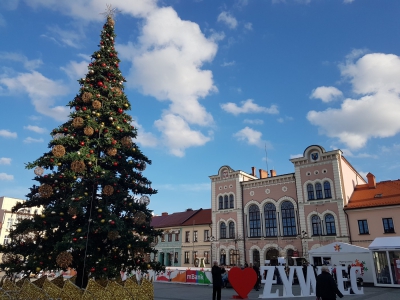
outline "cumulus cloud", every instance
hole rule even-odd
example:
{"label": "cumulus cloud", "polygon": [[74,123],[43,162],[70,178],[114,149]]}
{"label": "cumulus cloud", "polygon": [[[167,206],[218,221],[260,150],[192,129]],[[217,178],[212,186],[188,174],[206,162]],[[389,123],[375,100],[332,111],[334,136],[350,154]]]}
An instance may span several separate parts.
{"label": "cumulus cloud", "polygon": [[248,22],[244,24],[244,27],[245,29],[250,31],[253,30],[252,23]]}
{"label": "cumulus cloud", "polygon": [[39,59],[29,60],[26,56],[19,53],[11,52],[0,52],[0,59],[3,60],[18,62],[22,63],[25,68],[29,70],[33,70],[38,68],[43,62]]}
{"label": "cumulus cloud", "polygon": [[204,135],[199,131],[192,130],[184,119],[179,116],[171,114],[165,114],[161,119],[156,121],[155,125],[162,133],[163,138],[165,143],[168,147],[170,149],[170,153],[176,156],[181,157],[185,156],[185,149],[190,147],[197,146],[201,146],[211,140],[211,138]]}
{"label": "cumulus cloud", "polygon": [[32,131],[38,133],[42,134],[43,133],[47,132],[47,130],[48,129],[37,126],[31,125],[27,125],[29,126],[24,126],[24,129]]}
{"label": "cumulus cloud", "polygon": [[343,95],[341,91],[335,87],[331,86],[322,86],[313,90],[310,97],[312,99],[320,99],[324,102],[326,103],[330,102],[339,98]]}
{"label": "cumulus cloud", "polygon": [[249,124],[260,125],[264,124],[264,121],[260,119],[246,119],[242,122]]}
{"label": "cumulus cloud", "polygon": [[265,146],[269,148],[271,147],[270,143],[266,141],[262,140],[262,133],[246,126],[246,127],[234,134],[233,136],[237,138],[238,141],[243,141],[250,145],[252,145],[263,148]]}
{"label": "cumulus cloud", "polygon": [[4,173],[0,173],[0,180],[9,181],[10,181],[14,179],[14,177],[15,176]]}
{"label": "cumulus cloud", "polygon": [[28,144],[33,143],[40,143],[45,141],[41,138],[39,139],[31,138],[33,137],[28,137],[24,139],[23,142]]}
{"label": "cumulus cloud", "polygon": [[279,113],[278,109],[276,105],[271,105],[271,107],[263,107],[258,105],[253,102],[255,100],[251,99],[249,99],[245,101],[240,102],[242,103],[242,107],[239,106],[235,103],[230,102],[223,104],[221,104],[221,108],[227,112],[232,114],[234,115],[238,115],[244,113],[260,113],[277,114]]}
{"label": "cumulus cloud", "polygon": [[20,73],[14,77],[4,77],[0,78],[0,87],[2,85],[6,87],[10,93],[18,93],[23,92],[28,94],[31,99],[36,111],[44,115],[49,116],[58,121],[66,121],[69,110],[66,106],[53,106],[55,97],[64,95],[69,91],[61,82],[52,80],[44,76],[40,73],[36,71],[32,71],[31,73]]}
{"label": "cumulus cloud", "polygon": [[235,65],[237,63],[235,61],[231,61],[229,62],[225,62],[221,64],[222,67],[226,67]]}
{"label": "cumulus cloud", "polygon": [[136,118],[134,118],[134,120],[130,123],[137,128],[137,133],[136,142],[141,145],[143,146],[152,147],[156,147],[159,143],[158,138],[150,132],[145,131],[143,127],[138,122]]}
{"label": "cumulus cloud", "polygon": [[230,14],[229,12],[223,11],[218,16],[217,21],[220,22],[225,23],[229,28],[233,29],[237,27],[238,23],[235,17]]}
{"label": "cumulus cloud", "polygon": [[9,165],[11,164],[11,160],[13,159],[10,158],[0,157],[0,165]]}
{"label": "cumulus cloud", "polygon": [[16,132],[12,132],[8,130],[1,129],[0,132],[0,137],[11,138],[17,138],[17,134]]}
{"label": "cumulus cloud", "polygon": [[91,62],[88,60],[84,60],[80,62],[72,61],[71,61],[65,66],[64,67],[60,67],[60,69],[64,71],[70,79],[75,80],[78,78],[81,78],[85,76],[88,70],[88,64]]}
{"label": "cumulus cloud", "polygon": [[345,64],[340,65],[341,73],[343,79],[349,81],[352,86],[352,92],[360,96],[354,99],[348,98],[343,101],[340,108],[330,108],[324,111],[311,111],[307,113],[307,118],[313,125],[318,126],[320,133],[328,136],[337,138],[348,147],[352,150],[364,147],[370,138],[383,138],[393,136],[400,132],[400,57],[392,54],[372,53],[363,56],[355,61],[351,61],[347,60]]}

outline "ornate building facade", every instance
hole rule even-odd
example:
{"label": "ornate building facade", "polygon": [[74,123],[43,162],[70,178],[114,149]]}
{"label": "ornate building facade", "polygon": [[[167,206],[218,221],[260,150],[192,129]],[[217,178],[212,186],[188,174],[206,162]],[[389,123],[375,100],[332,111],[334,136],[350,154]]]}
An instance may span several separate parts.
{"label": "ornate building facade", "polygon": [[327,151],[322,147],[315,144],[305,149],[303,156],[290,159],[294,167],[294,173],[277,175],[275,169],[268,172],[261,169],[257,172],[253,166],[251,174],[239,170],[235,171],[230,166],[222,166],[216,175],[209,176],[211,180],[212,232],[212,259],[228,265],[241,265],[245,263],[253,263],[264,264],[264,260],[269,260],[271,264],[277,264],[279,259],[284,260],[289,264],[294,264],[294,259],[308,256],[308,251],[334,241],[349,242],[349,230],[346,217],[343,208],[348,202],[356,185],[367,183],[345,158],[340,150]]}

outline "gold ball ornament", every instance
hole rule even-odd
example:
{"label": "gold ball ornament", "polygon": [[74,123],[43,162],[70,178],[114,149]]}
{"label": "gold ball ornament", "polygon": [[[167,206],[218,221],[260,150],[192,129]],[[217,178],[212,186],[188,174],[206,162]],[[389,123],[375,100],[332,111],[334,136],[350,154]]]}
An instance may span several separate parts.
{"label": "gold ball ornament", "polygon": [[65,155],[66,151],[64,147],[65,146],[59,145],[55,145],[52,150],[53,155],[58,158],[59,158]]}
{"label": "gold ball ornament", "polygon": [[75,231],[78,233],[80,233],[82,230],[83,229],[79,228]]}
{"label": "gold ball ornament", "polygon": [[84,123],[84,119],[80,117],[75,117],[77,118],[74,118],[72,122],[72,126],[75,128],[79,128],[83,127]]}
{"label": "gold ball ornament", "polygon": [[107,150],[107,154],[110,156],[115,156],[117,153],[117,149],[115,148],[108,148]]}
{"label": "gold ball ornament", "polygon": [[75,161],[71,163],[71,170],[75,172],[78,172],[79,173],[84,171],[86,166],[85,167],[85,163],[82,161]]}
{"label": "gold ball ornament", "polygon": [[61,267],[62,268],[67,268],[72,264],[73,258],[72,254],[66,251],[64,251],[57,255],[56,261],[57,265]]}
{"label": "gold ball ornament", "polygon": [[82,96],[82,101],[85,103],[89,103],[91,100],[93,95],[92,94],[88,92],[84,92]]}
{"label": "gold ball ornament", "polygon": [[92,136],[94,134],[94,130],[93,128],[89,126],[90,127],[85,127],[84,130],[84,134],[88,136]]}
{"label": "gold ball ornament", "polygon": [[39,193],[42,198],[49,198],[53,193],[53,189],[50,185],[46,184],[44,184],[39,187]]}
{"label": "gold ball ornament", "polygon": [[132,145],[132,141],[131,137],[127,136],[123,137],[121,140],[121,144],[125,147],[130,148]]}
{"label": "gold ball ornament", "polygon": [[114,189],[111,185],[108,185],[104,186],[103,190],[103,194],[107,196],[109,196],[113,194],[114,193]]}
{"label": "gold ball ornament", "polygon": [[36,272],[40,272],[41,270],[41,268],[40,267],[36,267]]}
{"label": "gold ball ornament", "polygon": [[97,100],[95,100],[94,102],[93,100],[92,106],[95,110],[96,108],[96,110],[101,108],[102,106],[101,102]]}

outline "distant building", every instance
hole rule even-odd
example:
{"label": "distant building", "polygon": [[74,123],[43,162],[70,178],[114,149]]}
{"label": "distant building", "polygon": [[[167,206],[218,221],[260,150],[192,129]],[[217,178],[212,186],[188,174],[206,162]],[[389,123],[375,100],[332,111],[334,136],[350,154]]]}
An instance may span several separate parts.
{"label": "distant building", "polygon": [[297,257],[308,257],[308,251],[330,243],[334,241],[349,242],[349,232],[346,218],[343,208],[348,202],[357,184],[367,184],[362,177],[345,158],[341,150],[326,151],[322,146],[314,145],[306,148],[302,156],[290,159],[294,167],[294,173],[278,175],[275,170],[267,171],[260,169],[257,175],[254,166],[250,174],[239,170],[235,170],[228,166],[222,166],[216,175],[209,176],[211,180],[212,226],[212,260],[217,259],[221,264],[234,265],[242,265],[246,263],[264,264],[265,259],[276,265],[279,257],[283,258],[290,266]]}
{"label": "distant building", "polygon": [[351,243],[363,247],[368,247],[373,240],[378,237],[400,236],[400,180],[376,182],[375,176],[371,173],[367,173],[368,183],[357,185],[353,194],[344,209],[348,216],[350,231],[350,235]]}

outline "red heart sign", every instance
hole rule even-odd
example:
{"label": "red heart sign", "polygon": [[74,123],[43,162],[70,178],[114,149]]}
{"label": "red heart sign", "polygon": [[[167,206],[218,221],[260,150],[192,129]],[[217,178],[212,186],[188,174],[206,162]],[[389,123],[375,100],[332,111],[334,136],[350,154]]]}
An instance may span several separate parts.
{"label": "red heart sign", "polygon": [[243,270],[237,267],[235,267],[229,270],[228,277],[229,283],[232,285],[233,289],[237,292],[239,296],[243,299],[247,298],[247,297],[249,293],[254,287],[256,283],[257,279],[257,275],[255,271],[251,268],[247,268],[243,269]]}

